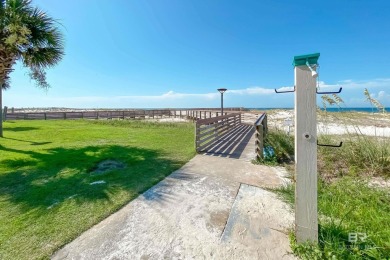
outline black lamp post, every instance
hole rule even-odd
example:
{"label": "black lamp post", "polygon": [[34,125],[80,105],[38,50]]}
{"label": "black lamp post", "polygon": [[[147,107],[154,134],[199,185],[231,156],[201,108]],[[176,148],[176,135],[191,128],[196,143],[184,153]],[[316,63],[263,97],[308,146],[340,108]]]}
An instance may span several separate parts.
{"label": "black lamp post", "polygon": [[220,89],[216,89],[221,93],[221,114],[223,117],[223,96],[224,92],[228,89],[224,88],[218,88]]}

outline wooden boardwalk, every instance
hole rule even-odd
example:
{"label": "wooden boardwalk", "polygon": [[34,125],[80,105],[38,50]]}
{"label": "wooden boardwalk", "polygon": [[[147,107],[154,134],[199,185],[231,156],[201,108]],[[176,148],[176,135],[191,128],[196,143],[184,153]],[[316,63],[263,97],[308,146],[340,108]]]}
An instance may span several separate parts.
{"label": "wooden boardwalk", "polygon": [[[211,108],[206,109],[201,108],[193,109],[136,109],[90,110],[78,110],[70,111],[72,110],[56,111],[31,111],[17,110],[13,109],[9,110],[5,106],[4,111],[4,120],[49,120],[58,119],[62,120],[71,119],[151,119],[168,118],[172,117],[177,118],[184,118],[196,120],[221,116],[219,109]],[[239,108],[226,108],[224,114],[225,115],[242,110]]]}
{"label": "wooden boardwalk", "polygon": [[265,113],[261,113],[256,120],[248,123],[248,116],[243,113],[233,113],[231,114],[212,118],[197,120],[196,123],[196,135],[195,146],[198,153],[213,156],[226,157],[236,159],[252,160],[257,158],[261,159],[263,155],[264,140],[267,132],[267,117]]}
{"label": "wooden boardwalk", "polygon": [[227,133],[220,138],[214,144],[204,151],[204,155],[214,156],[225,157],[237,159],[244,158],[248,159],[249,158],[255,159],[255,147],[254,149],[255,142],[254,137],[255,129],[253,125],[241,124],[232,129]]}

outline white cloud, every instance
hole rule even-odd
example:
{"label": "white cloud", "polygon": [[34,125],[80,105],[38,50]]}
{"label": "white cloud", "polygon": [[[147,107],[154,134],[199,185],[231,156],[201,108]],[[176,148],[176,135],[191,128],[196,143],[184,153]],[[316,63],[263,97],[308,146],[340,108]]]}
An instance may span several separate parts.
{"label": "white cloud", "polygon": [[379,91],[377,95],[379,99],[385,98],[387,96],[385,91]]}
{"label": "white cloud", "polygon": [[321,91],[330,91],[337,90],[342,86],[343,90],[340,94],[341,97],[344,97],[346,107],[365,107],[370,105],[366,100],[364,96],[363,91],[367,88],[370,93],[370,96],[377,99],[386,107],[390,106],[390,94],[386,93],[385,90],[390,88],[390,79],[375,79],[371,80],[359,81],[347,80],[339,81],[335,84],[327,84],[322,81],[319,84]]}
{"label": "white cloud", "polygon": [[219,93],[206,93],[202,94],[182,93],[177,93],[173,91],[169,91],[160,95],[140,96],[119,96],[107,97],[104,99],[111,99],[109,100],[115,99],[119,99],[123,100],[130,99],[128,100],[135,99],[148,101],[146,100],[174,100],[188,98],[195,98],[213,100],[211,99],[216,99],[219,97]]}
{"label": "white cloud", "polygon": [[249,88],[232,90],[228,90],[227,93],[243,95],[265,95],[275,93],[274,90],[274,89],[265,88],[261,87],[251,87]]}
{"label": "white cloud", "polygon": [[[10,92],[4,100],[5,105],[12,107],[41,107],[45,106],[78,107],[114,107],[120,108],[131,107],[149,108],[166,107],[211,107],[218,106],[220,97],[220,93],[216,91],[207,93],[179,93],[171,90],[159,95],[145,95],[139,96],[133,95],[111,96],[83,96],[69,97],[51,96],[50,92],[46,95],[24,95]],[[373,79],[375,80],[359,81],[347,80],[339,81],[334,84],[328,84],[322,81],[319,82],[320,90],[325,91],[337,90],[343,86],[343,90],[340,95],[346,102],[346,107],[363,106],[369,105],[364,101],[363,90],[366,87],[384,106],[390,106],[390,95],[384,91],[390,87],[390,79]],[[273,88],[259,87],[254,85],[254,87],[230,89],[226,92],[226,100],[230,106],[235,106],[254,107],[258,106],[269,107],[282,107],[292,103],[292,96],[284,95],[275,99],[275,93]],[[281,87],[276,90],[281,91],[292,90],[292,87]]]}
{"label": "white cloud", "polygon": [[384,79],[377,79],[362,81],[344,80],[336,82],[338,83],[332,84],[327,84],[323,81],[320,81],[319,84],[320,89],[323,88],[327,89],[328,88],[336,88],[334,89],[341,87],[348,89],[354,89],[352,88],[358,89],[362,89],[367,88],[368,90],[376,88],[379,88],[390,87],[390,78],[386,78]]}
{"label": "white cloud", "polygon": [[206,93],[202,94],[182,93],[177,93],[173,91],[169,91],[160,95],[138,96],[134,95],[114,96],[86,96],[64,97],[45,95],[47,96],[23,96],[18,94],[16,95],[10,95],[4,100],[5,105],[12,107],[44,107],[42,106],[51,107],[49,106],[58,107],[79,107],[83,108],[90,107],[90,108],[97,107],[137,107],[146,108],[169,107],[191,107],[196,105],[201,107],[204,104],[215,103],[220,97],[220,93]]}

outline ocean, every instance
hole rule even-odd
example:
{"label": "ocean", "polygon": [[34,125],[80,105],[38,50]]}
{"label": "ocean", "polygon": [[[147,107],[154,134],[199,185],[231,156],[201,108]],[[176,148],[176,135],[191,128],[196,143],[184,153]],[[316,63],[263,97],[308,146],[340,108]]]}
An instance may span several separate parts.
{"label": "ocean", "polygon": [[[376,113],[381,112],[383,111],[378,111],[378,109],[374,108],[361,107],[355,108],[348,108],[344,107],[340,108],[336,108],[332,107],[333,108],[327,108],[327,111],[330,112],[361,112]],[[294,108],[248,108],[251,110],[265,110],[282,109],[291,110]],[[390,107],[386,107],[385,110],[386,112],[390,112]],[[322,107],[321,110],[324,110]]]}

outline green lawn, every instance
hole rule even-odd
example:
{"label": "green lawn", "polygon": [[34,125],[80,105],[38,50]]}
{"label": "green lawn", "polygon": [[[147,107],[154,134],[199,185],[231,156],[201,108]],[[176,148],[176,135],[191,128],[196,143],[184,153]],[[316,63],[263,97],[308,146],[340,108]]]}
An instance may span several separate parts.
{"label": "green lawn", "polygon": [[[54,121],[18,121],[4,122],[4,138],[0,138],[0,259],[25,259],[48,258],[55,250],[74,239],[81,233],[114,212],[181,166],[195,155],[194,146],[193,125],[189,123],[154,123],[139,121],[90,121],[78,120]],[[101,174],[91,173],[98,163],[107,159],[114,159],[125,164],[126,168]],[[90,185],[91,182],[104,180],[104,184]]]}

